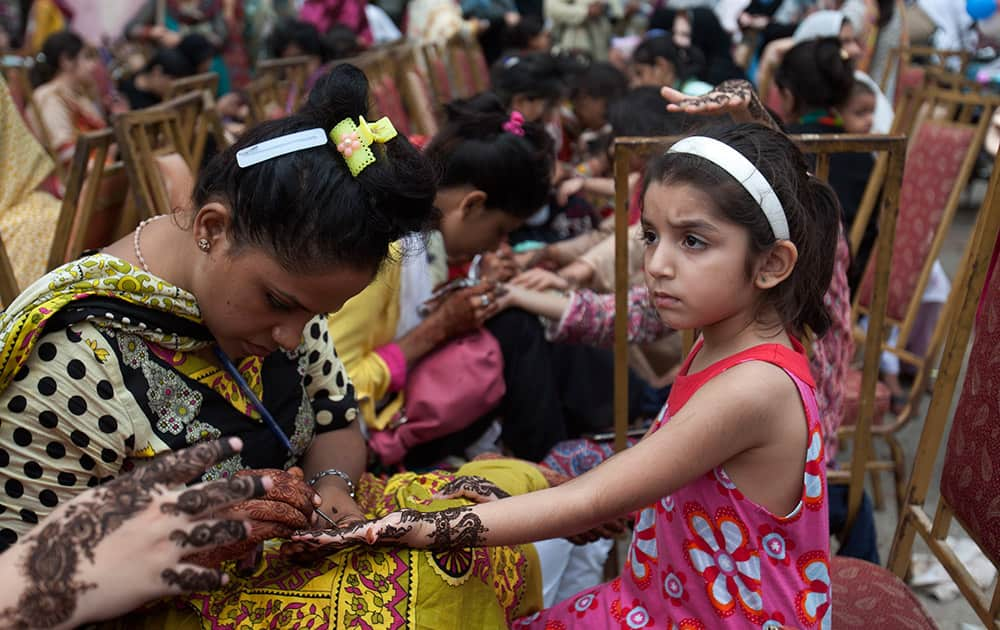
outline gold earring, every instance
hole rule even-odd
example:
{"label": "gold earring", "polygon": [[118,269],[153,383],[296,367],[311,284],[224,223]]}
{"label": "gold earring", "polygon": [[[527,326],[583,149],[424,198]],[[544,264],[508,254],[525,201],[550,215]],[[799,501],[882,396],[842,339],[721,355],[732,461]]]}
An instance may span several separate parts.
{"label": "gold earring", "polygon": [[209,251],[211,245],[208,239],[205,238],[201,238],[197,241],[197,245],[199,249],[205,252]]}

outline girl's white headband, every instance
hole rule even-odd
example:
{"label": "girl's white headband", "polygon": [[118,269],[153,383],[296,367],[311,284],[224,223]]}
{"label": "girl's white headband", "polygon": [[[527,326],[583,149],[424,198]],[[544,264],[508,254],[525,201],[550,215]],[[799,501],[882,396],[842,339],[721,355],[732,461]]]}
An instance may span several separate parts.
{"label": "girl's white headband", "polygon": [[790,240],[790,234],[786,216],[779,199],[765,177],[744,155],[721,141],[702,136],[693,136],[678,141],[669,149],[667,153],[679,153],[699,156],[717,165],[738,181],[759,205],[770,225],[777,240]]}

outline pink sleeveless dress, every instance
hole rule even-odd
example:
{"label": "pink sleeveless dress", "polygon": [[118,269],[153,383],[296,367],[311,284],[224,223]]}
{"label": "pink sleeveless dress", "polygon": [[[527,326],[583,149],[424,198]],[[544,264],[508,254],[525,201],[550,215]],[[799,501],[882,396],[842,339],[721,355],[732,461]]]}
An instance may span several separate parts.
{"label": "pink sleeveless dress", "polygon": [[759,345],[689,375],[690,362],[700,349],[697,345],[682,368],[665,407],[653,430],[667,423],[703,384],[732,366],[749,361],[765,361],[783,369],[799,389],[808,424],[808,443],[801,500],[788,516],[777,516],[743,496],[721,466],[639,512],[622,576],[514,623],[513,628],[543,630],[648,628],[689,630],[700,629],[759,628],[774,630],[782,627],[830,629],[831,625],[828,514],[822,430],[814,396],[814,385],[802,347],[795,341],[795,351],[776,344]]}

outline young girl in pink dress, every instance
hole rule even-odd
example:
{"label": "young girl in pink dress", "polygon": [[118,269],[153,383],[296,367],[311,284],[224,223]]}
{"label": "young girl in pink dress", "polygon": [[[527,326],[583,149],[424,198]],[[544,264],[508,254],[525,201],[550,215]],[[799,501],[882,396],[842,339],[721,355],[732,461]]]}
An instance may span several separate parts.
{"label": "young girl in pink dress", "polygon": [[797,338],[807,330],[822,336],[831,322],[822,298],[830,283],[839,226],[839,207],[832,191],[808,172],[804,157],[784,134],[756,123],[716,128],[681,141],[651,163],[646,176],[642,218],[646,284],[659,316],[673,329],[701,329],[702,336],[683,367],[659,419],[639,443],[562,486],[514,497],[478,478],[462,478],[453,496],[465,496],[479,504],[432,512],[417,506],[349,529],[302,533],[295,538],[318,545],[363,542],[438,548],[513,544],[587,532],[636,511],[634,533],[622,576],[514,623],[514,627],[544,630],[632,628],[829,628],[831,623],[828,531],[823,436],[807,359]]}

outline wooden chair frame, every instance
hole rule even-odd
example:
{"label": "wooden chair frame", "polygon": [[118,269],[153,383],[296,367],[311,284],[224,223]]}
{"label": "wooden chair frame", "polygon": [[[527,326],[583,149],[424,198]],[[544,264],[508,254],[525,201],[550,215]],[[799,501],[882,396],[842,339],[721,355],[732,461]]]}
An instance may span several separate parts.
{"label": "wooden chair frame", "polygon": [[164,97],[164,101],[172,99],[189,92],[199,92],[203,90],[208,90],[213,96],[218,93],[219,75],[213,71],[200,74],[194,75],[177,79],[171,82]]}
{"label": "wooden chair frame", "polygon": [[111,128],[79,135],[66,182],[65,191],[58,220],[56,224],[47,268],[51,270],[79,256],[85,246],[84,242],[90,222],[96,209],[101,181],[123,171],[125,167],[121,160],[108,164],[107,156],[114,141],[114,132]]}
{"label": "wooden chair frame", "polygon": [[307,96],[305,89],[309,74],[308,69],[311,59],[307,56],[297,56],[284,58],[261,60],[256,67],[256,77],[272,77],[276,85],[286,83],[290,89],[297,89],[297,97],[292,105],[293,109],[297,109],[305,100]]}
{"label": "wooden chair frame", "polygon": [[208,90],[188,92],[148,109],[154,110],[173,111],[178,114],[178,122],[182,136],[185,138],[190,154],[191,162],[197,169],[202,163],[209,135],[214,139],[218,151],[229,145],[226,138],[221,119],[216,108],[215,99]]}
{"label": "wooden chair frame", "polygon": [[[902,361],[915,367],[917,371],[908,400],[900,414],[890,423],[876,424],[871,427],[872,435],[885,442],[890,450],[890,459],[873,459],[868,465],[874,476],[881,472],[893,472],[895,477],[897,505],[901,508],[904,497],[905,454],[895,435],[917,412],[922,401],[933,363],[939,352],[950,324],[951,307],[945,306],[934,329],[925,356],[919,356],[905,349],[918,317],[922,296],[929,280],[934,260],[938,257],[961,200],[961,195],[975,167],[992,115],[992,110],[1000,105],[1000,98],[930,88],[925,92],[922,100],[932,111],[940,107],[948,119],[957,119],[957,123],[924,116],[914,127],[929,121],[939,125],[974,127],[973,138],[967,150],[954,185],[950,193],[937,231],[932,242],[905,315],[900,321],[886,315],[886,324],[900,328],[896,345],[883,344],[883,350],[896,356]],[[857,325],[858,318],[869,310],[861,306],[859,292],[852,307],[852,320],[855,324],[855,338],[860,341],[866,337]],[[852,236],[860,236],[869,218],[859,213],[852,230]],[[881,503],[881,491],[877,478],[873,477],[876,504]],[[848,438],[852,433],[852,427],[844,426],[840,435]],[[978,123],[970,122],[974,113],[981,113]]]}
{"label": "wooden chair frame", "polygon": [[[927,46],[894,47],[890,52],[890,57],[882,76],[877,79],[883,92],[888,84],[892,69],[897,67],[901,70],[910,65],[922,65],[928,68],[939,68],[947,71],[946,65],[947,59],[958,58],[960,63],[959,73],[964,74],[972,55],[967,51],[961,50],[950,50],[938,49]],[[939,61],[928,64],[913,64],[914,57],[925,58],[932,58],[937,57]]]}
{"label": "wooden chair frame", "polygon": [[154,159],[158,155],[176,152],[183,158],[193,174],[197,173],[197,166],[192,161],[190,151],[185,140],[177,113],[172,111],[147,109],[123,114],[116,119],[114,129],[129,179],[140,218],[144,219],[163,214],[168,214],[172,211],[165,184]]}
{"label": "wooden chair frame", "polygon": [[1000,231],[1000,165],[995,165],[986,197],[983,202],[965,254],[965,261],[957,277],[952,295],[955,311],[950,323],[936,382],[907,485],[904,501],[887,564],[888,569],[904,580],[910,568],[914,539],[918,533],[941,563],[987,628],[1000,629],[1000,583],[995,585],[991,597],[984,597],[972,576],[945,539],[954,516],[946,499],[941,495],[933,519],[924,508],[937,458],[944,440],[970,339],[980,296],[983,291],[995,242]]}
{"label": "wooden chair frame", "polygon": [[[816,175],[824,180],[829,172],[829,156],[839,153],[883,152],[887,154],[887,166],[883,185],[882,206],[879,215],[879,230],[874,299],[871,311],[871,330],[876,332],[865,341],[864,366],[858,418],[850,468],[843,471],[828,471],[828,482],[849,484],[848,515],[844,533],[850,530],[860,508],[863,495],[865,474],[870,451],[870,429],[874,413],[880,351],[884,335],[892,245],[894,240],[906,143],[905,136],[839,135],[810,135],[790,136],[804,153],[816,155]],[[615,205],[615,297],[614,398],[615,449],[625,449],[629,421],[628,412],[627,333],[628,291],[627,247],[628,215],[627,205],[629,165],[632,158],[646,156],[676,141],[677,137],[646,138],[627,137],[616,139],[614,149]]]}
{"label": "wooden chair frame", "polygon": [[[433,89],[425,72],[421,69],[418,59],[418,50],[415,45],[409,44],[398,48],[391,53],[391,61],[396,70],[396,79],[404,105],[410,116],[412,131],[430,138],[437,133],[443,118],[441,104],[434,97]],[[416,73],[426,84],[429,102],[420,103],[420,96],[411,87],[407,77],[410,72]]]}

